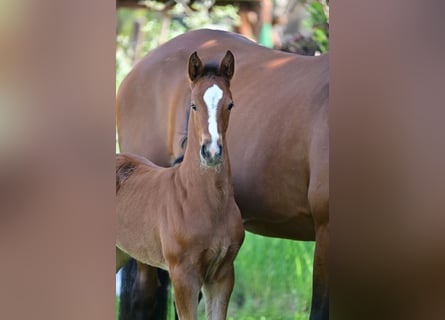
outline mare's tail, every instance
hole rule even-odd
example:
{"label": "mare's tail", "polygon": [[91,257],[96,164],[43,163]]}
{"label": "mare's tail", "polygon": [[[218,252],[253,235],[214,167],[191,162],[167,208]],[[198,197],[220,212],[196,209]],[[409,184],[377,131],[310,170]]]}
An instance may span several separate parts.
{"label": "mare's tail", "polygon": [[119,316],[119,320],[127,320],[131,319],[132,315],[131,291],[134,283],[137,270],[136,262],[132,257],[123,267],[121,270],[121,288],[120,293]]}
{"label": "mare's tail", "polygon": [[140,268],[148,268],[143,272],[149,272],[154,277],[148,277],[156,280],[143,282],[138,281],[138,263],[132,258],[122,269],[122,274],[120,300],[119,320],[163,320],[167,319],[168,291],[170,282],[168,274],[166,271],[145,265],[139,265]]}

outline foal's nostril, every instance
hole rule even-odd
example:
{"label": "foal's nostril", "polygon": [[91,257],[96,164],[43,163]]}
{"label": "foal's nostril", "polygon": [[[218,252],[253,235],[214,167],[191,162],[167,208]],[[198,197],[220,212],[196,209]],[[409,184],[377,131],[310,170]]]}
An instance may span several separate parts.
{"label": "foal's nostril", "polygon": [[209,153],[207,149],[206,144],[202,144],[201,147],[201,154],[203,158],[208,158],[210,154]]}
{"label": "foal's nostril", "polygon": [[220,157],[221,157],[223,148],[222,149],[222,145],[218,144],[218,150],[216,154],[215,155],[215,156]]}
{"label": "foal's nostril", "polygon": [[221,156],[222,150],[222,146],[219,144],[210,144],[208,145],[207,146],[207,152],[208,152],[210,157],[214,159],[220,158]]}
{"label": "foal's nostril", "polygon": [[215,146],[209,143],[207,144],[202,144],[200,149],[201,157],[210,163],[216,164],[220,162],[222,155],[223,150],[222,145],[218,144]]}

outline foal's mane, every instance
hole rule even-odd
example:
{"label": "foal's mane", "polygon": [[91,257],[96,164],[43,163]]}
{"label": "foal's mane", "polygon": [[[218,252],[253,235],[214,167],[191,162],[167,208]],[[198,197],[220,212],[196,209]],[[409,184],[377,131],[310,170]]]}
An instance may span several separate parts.
{"label": "foal's mane", "polygon": [[203,70],[201,73],[201,74],[195,81],[205,77],[207,78],[218,77],[222,77],[225,79],[221,73],[220,70],[220,66],[218,63],[214,62],[209,62],[211,63],[208,63],[203,66]]}
{"label": "foal's mane", "polygon": [[121,156],[118,156],[116,160],[117,164],[116,173],[116,195],[119,191],[121,185],[132,175],[136,168],[136,164],[131,162],[124,162],[124,161]]}
{"label": "foal's mane", "polygon": [[220,76],[221,74],[220,75],[219,65],[215,63],[208,63],[204,65],[203,70],[200,77],[210,76],[213,75]]}

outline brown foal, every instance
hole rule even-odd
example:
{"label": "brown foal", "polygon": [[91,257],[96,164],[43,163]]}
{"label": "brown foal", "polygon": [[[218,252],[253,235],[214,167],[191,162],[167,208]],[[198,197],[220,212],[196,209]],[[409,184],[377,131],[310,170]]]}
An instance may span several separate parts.
{"label": "brown foal", "polygon": [[190,56],[188,66],[191,91],[191,113],[188,130],[186,151],[183,162],[178,166],[170,168],[162,168],[139,156],[128,154],[116,154],[116,182],[118,227],[116,244],[119,249],[141,262],[168,270],[172,280],[177,310],[180,320],[197,319],[198,296],[202,287],[206,303],[207,319],[225,319],[229,300],[234,284],[234,260],[244,239],[244,229],[239,209],[234,200],[231,172],[226,140],[226,132],[233,103],[230,88],[230,81],[234,73],[234,58],[232,52],[228,51],[219,65],[203,65],[196,52]]}

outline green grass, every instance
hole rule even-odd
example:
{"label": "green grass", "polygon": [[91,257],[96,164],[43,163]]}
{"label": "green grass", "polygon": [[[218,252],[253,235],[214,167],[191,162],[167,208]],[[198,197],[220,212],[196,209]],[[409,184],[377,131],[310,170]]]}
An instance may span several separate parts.
{"label": "green grass", "polygon": [[[243,245],[235,262],[235,285],[230,302],[228,316],[228,320],[307,320],[309,316],[312,287],[312,269],[314,246],[313,242],[292,241],[273,238],[268,238],[246,232],[246,237]],[[199,308],[199,319],[205,319],[204,301],[201,301]],[[169,319],[174,319],[173,313],[169,311]],[[117,308],[118,313],[118,300],[116,300]]]}
{"label": "green grass", "polygon": [[285,320],[308,319],[309,315],[312,286],[312,270],[314,243],[268,238],[246,232],[246,239],[235,262],[236,278],[235,287],[230,300],[228,319],[236,320],[240,319],[245,320],[262,319],[260,320],[278,319]]}
{"label": "green grass", "polygon": [[118,296],[116,298],[116,320],[119,320],[119,306],[120,300]]}

